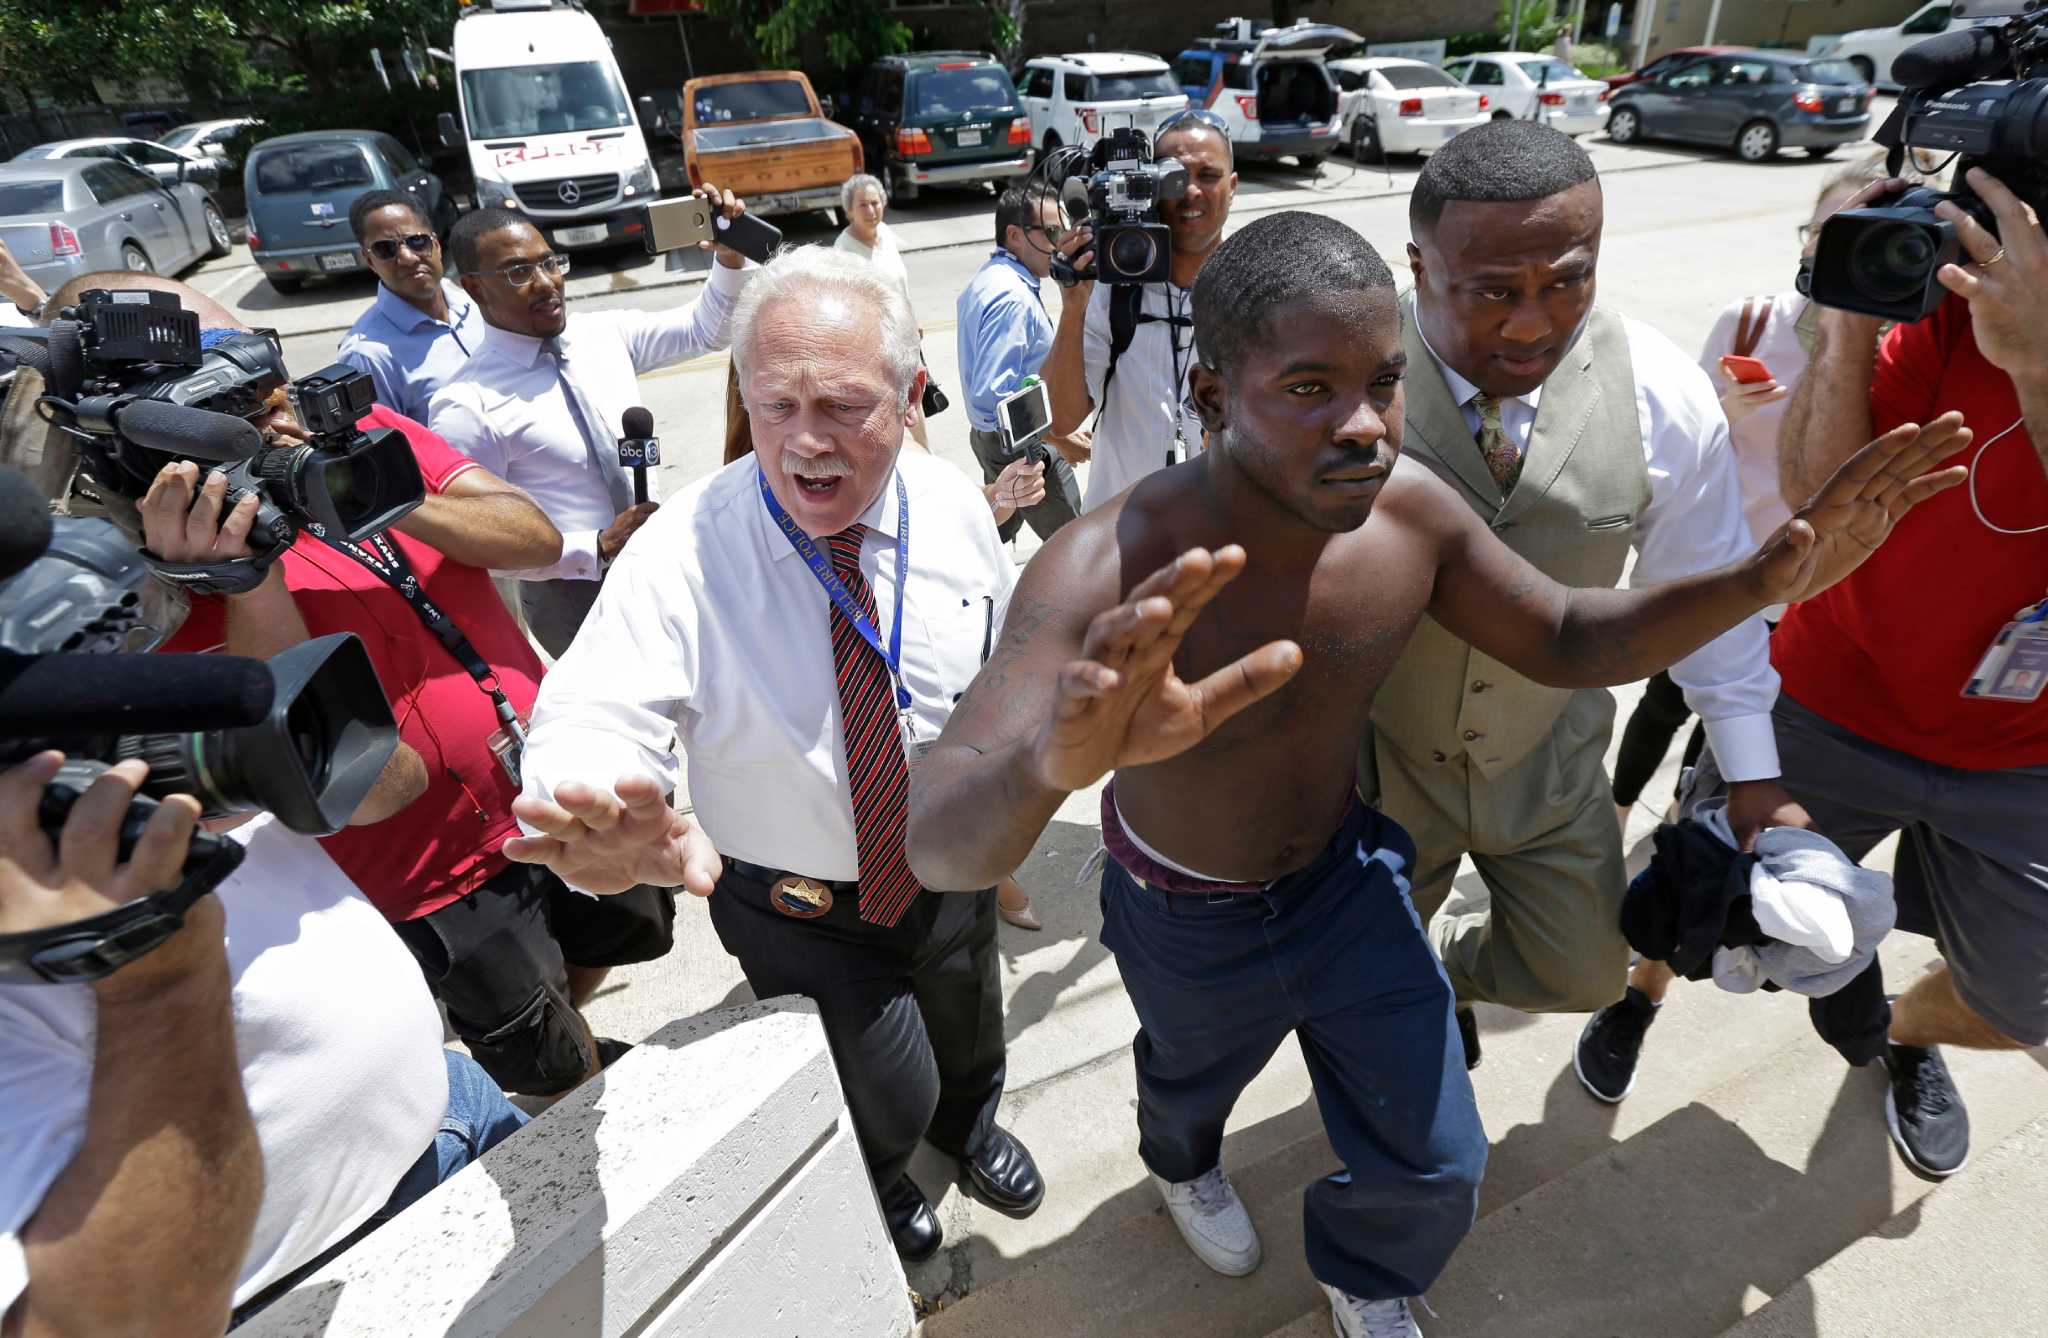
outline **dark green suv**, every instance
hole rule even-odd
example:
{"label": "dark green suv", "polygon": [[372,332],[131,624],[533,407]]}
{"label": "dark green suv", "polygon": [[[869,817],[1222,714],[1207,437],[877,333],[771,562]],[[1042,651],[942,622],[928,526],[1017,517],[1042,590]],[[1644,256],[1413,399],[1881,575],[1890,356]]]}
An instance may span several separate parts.
{"label": "dark green suv", "polygon": [[988,52],[946,51],[910,53],[886,57],[867,68],[855,97],[851,120],[861,139],[869,170],[885,181],[894,199],[910,201],[926,186],[1005,181],[1026,174],[1031,166],[1029,118],[1008,71]]}

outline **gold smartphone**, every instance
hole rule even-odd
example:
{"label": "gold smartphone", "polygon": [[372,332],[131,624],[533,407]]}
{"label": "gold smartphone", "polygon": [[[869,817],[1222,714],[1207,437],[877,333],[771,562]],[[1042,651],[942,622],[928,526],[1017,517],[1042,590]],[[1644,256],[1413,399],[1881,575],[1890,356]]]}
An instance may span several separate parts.
{"label": "gold smartphone", "polygon": [[651,202],[646,208],[648,223],[646,234],[648,251],[653,254],[694,247],[700,242],[713,240],[715,209],[707,200],[694,196]]}

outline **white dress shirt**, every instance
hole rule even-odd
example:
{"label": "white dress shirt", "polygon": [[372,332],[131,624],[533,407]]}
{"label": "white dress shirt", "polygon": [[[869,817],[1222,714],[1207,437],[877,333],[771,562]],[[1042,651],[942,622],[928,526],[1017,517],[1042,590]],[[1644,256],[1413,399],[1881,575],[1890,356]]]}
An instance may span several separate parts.
{"label": "white dress shirt", "polygon": [[[858,864],[826,593],[765,510],[751,454],[688,487],[650,519],[611,569],[589,620],[542,684],[525,757],[525,792],[546,797],[572,778],[609,790],[624,774],[645,774],[673,787],[678,768],[671,742],[680,736],[696,819],[722,855],[825,879],[854,881]],[[980,490],[951,465],[906,446],[897,463],[909,497],[908,593],[902,631],[902,673],[923,740],[935,739],[1000,629],[1015,574]],[[886,644],[903,584],[895,568],[898,503],[893,476],[861,519],[869,526],[860,565],[877,599],[877,630]]]}
{"label": "white dress shirt", "polygon": [[[605,478],[595,467],[553,359],[544,355],[540,339],[488,326],[482,349],[431,397],[427,426],[490,472],[527,491],[563,535],[562,556],[554,566],[516,573],[523,580],[597,579],[602,573],[596,538],[617,516]],[[727,347],[730,337],[730,315],[754,265],[741,270],[714,263],[700,297],[690,305],[655,314],[636,311],[570,314],[561,341],[572,372],[604,420],[598,430],[617,434],[625,410],[641,403],[637,374]]]}
{"label": "white dress shirt", "polygon": [[[1192,326],[1174,326],[1165,319],[1139,322],[1129,346],[1119,357],[1106,402],[1104,391],[1110,354],[1112,285],[1097,282],[1084,318],[1083,360],[1089,395],[1101,412],[1094,433],[1089,475],[1082,510],[1092,511],[1148,475],[1166,466],[1175,450],[1177,420],[1182,430],[1179,460],[1200,452],[1204,430],[1188,398],[1187,375],[1197,358]],[[1190,291],[1168,283],[1144,284],[1140,312],[1162,318],[1174,315],[1192,319]]]}
{"label": "white dress shirt", "polygon": [[[1637,412],[1652,496],[1632,538],[1637,556],[1628,582],[1632,588],[1658,584],[1712,570],[1751,556],[1756,546],[1745,520],[1727,424],[1714,388],[1697,366],[1665,336],[1639,321],[1622,317],[1635,379]],[[1722,774],[1732,782],[1777,777],[1781,769],[1769,714],[1779,691],[1779,676],[1770,663],[1767,631],[1761,615],[1753,615],[1672,665],[1669,672],[1704,725]],[[1520,452],[1527,452],[1541,391],[1500,400],[1504,430]],[[1471,401],[1479,390],[1430,350],[1475,437],[1481,420]]]}

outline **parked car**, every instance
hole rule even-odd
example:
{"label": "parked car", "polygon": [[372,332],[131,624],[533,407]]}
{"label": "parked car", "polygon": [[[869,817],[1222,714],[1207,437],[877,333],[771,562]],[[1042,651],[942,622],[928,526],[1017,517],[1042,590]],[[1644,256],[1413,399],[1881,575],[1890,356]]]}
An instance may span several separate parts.
{"label": "parked car", "polygon": [[1461,82],[1488,95],[1495,119],[1539,119],[1559,130],[1574,136],[1600,130],[1607,121],[1608,86],[1552,55],[1525,52],[1494,52],[1462,57],[1445,64],[1446,71]]}
{"label": "parked car", "polygon": [[166,132],[159,142],[166,147],[183,152],[195,153],[219,159],[228,157],[227,143],[245,129],[260,124],[258,118],[242,117],[189,122]]}
{"label": "parked car", "polygon": [[1890,75],[1894,60],[1907,47],[1934,35],[1980,25],[1991,18],[1966,19],[1957,17],[1951,0],[1931,0],[1895,26],[1851,31],[1807,54],[1839,58],[1853,65],[1863,81],[1890,92],[1901,87]]}
{"label": "parked car", "polygon": [[1331,60],[1327,64],[1343,95],[1340,137],[1357,161],[1376,160],[1386,155],[1430,152],[1460,132],[1491,119],[1488,95],[1465,87],[1439,67],[1423,61],[1389,56]]}
{"label": "parked car", "polygon": [[94,158],[124,162],[145,172],[168,186],[189,178],[211,189],[217,184],[220,173],[219,162],[203,154],[169,147],[152,141],[126,137],[97,137],[54,142],[36,146],[16,155],[15,161],[34,161],[47,159]]}
{"label": "parked car", "polygon": [[751,213],[773,216],[822,209],[838,223],[839,189],[848,178],[863,171],[866,156],[856,132],[827,118],[809,81],[799,70],[778,70],[727,74],[688,80],[683,89],[684,119],[682,129],[686,173],[693,188],[709,181],[744,198]]}
{"label": "parked car", "polygon": [[1261,20],[1229,19],[1217,24],[1218,35],[1195,41],[1175,59],[1175,74],[1193,105],[1217,113],[1229,128],[1237,159],[1264,160],[1293,155],[1304,167],[1315,168],[1339,145],[1340,92],[1323,62],[1328,50],[1357,44],[1363,39],[1345,28],[1303,20],[1283,28]]}
{"label": "parked car", "polygon": [[1749,49],[1734,45],[1706,45],[1677,48],[1664,53],[1637,69],[1603,76],[1602,80],[1612,91],[1642,80],[1659,78],[1695,58],[1736,52]]}
{"label": "parked car", "polygon": [[1802,147],[1812,157],[1826,157],[1839,146],[1866,138],[1874,90],[1848,62],[1832,58],[1812,59],[1804,52],[1745,50],[1732,54],[1703,57],[1681,65],[1658,78],[1629,85],[1612,96],[1608,138],[1622,144],[1653,137],[1733,148],[1744,161],[1767,161],[1782,147]]}
{"label": "parked car", "polygon": [[964,51],[902,53],[879,59],[864,72],[851,116],[870,171],[883,180],[893,199],[910,202],[929,186],[997,184],[1027,174],[1032,164],[1030,122],[1011,76],[992,54]]}
{"label": "parked car", "polygon": [[367,266],[348,226],[348,209],[359,195],[378,188],[410,193],[438,233],[445,235],[457,212],[441,181],[392,136],[365,130],[328,130],[293,134],[263,140],[251,148],[244,170],[250,251],[272,287],[280,293],[296,293],[309,277],[357,272]]}
{"label": "parked car", "polygon": [[1188,95],[1175,79],[1172,67],[1155,55],[1131,52],[1083,52],[1039,57],[1027,61],[1019,77],[1019,90],[1030,119],[1030,143],[1036,154],[1063,145],[1091,145],[1110,129],[1131,126],[1151,136],[1164,119],[1188,107]]}
{"label": "parked car", "polygon": [[224,215],[205,188],[192,180],[167,186],[126,163],[87,156],[0,164],[0,235],[29,276],[51,293],[77,275],[120,269],[175,274],[201,259],[228,255],[233,243]]}

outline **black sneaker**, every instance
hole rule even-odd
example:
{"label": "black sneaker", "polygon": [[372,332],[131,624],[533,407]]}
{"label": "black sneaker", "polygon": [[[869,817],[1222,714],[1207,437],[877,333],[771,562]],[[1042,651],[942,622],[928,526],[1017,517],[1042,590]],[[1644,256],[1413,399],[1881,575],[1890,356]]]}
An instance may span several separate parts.
{"label": "black sneaker", "polygon": [[1968,1114],[1937,1047],[1922,1048],[1888,1043],[1882,1057],[1889,1078],[1885,1108],[1890,1137],[1909,1166],[1927,1176],[1946,1177],[1962,1169],[1968,1159],[1969,1137]]}
{"label": "black sneaker", "polygon": [[1574,1050],[1574,1071],[1587,1091],[1596,1099],[1610,1104],[1619,1103],[1632,1092],[1644,1036],[1657,1015],[1658,1007],[1638,988],[1630,986],[1621,1000],[1596,1012],[1584,1027]]}
{"label": "black sneaker", "polygon": [[1477,1068],[1482,1060],[1481,1042],[1473,1009],[1469,1006],[1461,1005],[1454,1009],[1468,1072]]}

